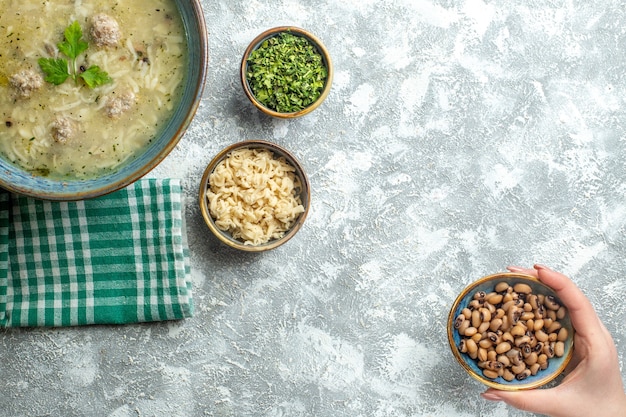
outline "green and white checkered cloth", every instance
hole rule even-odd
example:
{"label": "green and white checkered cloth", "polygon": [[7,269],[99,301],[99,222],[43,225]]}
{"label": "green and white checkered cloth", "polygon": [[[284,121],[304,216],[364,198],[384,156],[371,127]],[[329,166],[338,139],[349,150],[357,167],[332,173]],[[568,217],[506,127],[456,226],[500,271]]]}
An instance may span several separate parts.
{"label": "green and white checkered cloth", "polygon": [[193,315],[188,247],[185,232],[181,181],[177,179],[141,179],[126,188],[99,198],[73,202],[56,202],[37,200],[0,190],[0,327],[67,326],[98,324],[119,324],[182,319]]}

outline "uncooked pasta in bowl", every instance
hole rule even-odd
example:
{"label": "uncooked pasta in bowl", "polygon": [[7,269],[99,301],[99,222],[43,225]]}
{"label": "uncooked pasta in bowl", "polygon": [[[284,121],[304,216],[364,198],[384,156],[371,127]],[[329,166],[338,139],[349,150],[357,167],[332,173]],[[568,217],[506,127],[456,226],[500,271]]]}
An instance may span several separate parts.
{"label": "uncooked pasta in bowl", "polygon": [[246,251],[262,251],[274,248],[291,239],[303,224],[308,211],[310,196],[308,179],[296,158],[283,148],[273,143],[258,140],[238,143],[230,146],[220,152],[207,167],[203,176],[200,187],[200,205],[205,221],[212,232],[223,242],[232,247]]}

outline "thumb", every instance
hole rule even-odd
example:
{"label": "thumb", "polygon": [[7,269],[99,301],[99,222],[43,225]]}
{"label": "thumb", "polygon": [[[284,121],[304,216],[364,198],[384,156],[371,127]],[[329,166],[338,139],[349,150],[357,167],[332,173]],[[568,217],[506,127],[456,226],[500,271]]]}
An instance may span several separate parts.
{"label": "thumb", "polygon": [[555,394],[552,389],[537,389],[525,391],[503,391],[490,388],[480,396],[489,401],[501,401],[511,406],[521,410],[533,413],[555,416],[558,411],[555,406]]}

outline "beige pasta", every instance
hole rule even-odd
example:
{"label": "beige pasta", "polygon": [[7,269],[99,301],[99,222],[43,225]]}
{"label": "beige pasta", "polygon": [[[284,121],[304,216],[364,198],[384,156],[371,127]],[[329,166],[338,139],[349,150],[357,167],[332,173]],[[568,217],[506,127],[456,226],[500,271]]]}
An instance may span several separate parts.
{"label": "beige pasta", "polygon": [[304,210],[299,194],[301,184],[293,166],[286,162],[284,158],[276,158],[271,151],[260,149],[239,149],[232,152],[218,164],[210,176],[207,196],[210,213],[218,228],[229,233],[236,239],[250,245],[258,245],[284,236]]}

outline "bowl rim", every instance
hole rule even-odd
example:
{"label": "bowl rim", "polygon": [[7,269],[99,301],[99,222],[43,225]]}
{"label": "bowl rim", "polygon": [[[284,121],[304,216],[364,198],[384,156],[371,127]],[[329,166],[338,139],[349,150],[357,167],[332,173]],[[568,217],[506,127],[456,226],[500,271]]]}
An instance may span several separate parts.
{"label": "bowl rim", "polygon": [[[296,26],[279,26],[265,30],[254,38],[246,48],[241,61],[240,70],[240,80],[245,94],[255,107],[268,115],[279,118],[296,118],[308,114],[320,106],[322,102],[326,99],[330,92],[334,75],[334,68],[331,57],[328,50],[318,37],[306,30]],[[267,107],[254,96],[246,76],[246,72],[248,65],[248,57],[252,51],[258,48],[262,42],[283,32],[289,32],[295,35],[303,37],[310,41],[318,51],[322,57],[323,62],[326,66],[328,74],[322,91],[319,97],[315,101],[305,108],[294,112],[278,112]]]}
{"label": "bowl rim", "polygon": [[[491,380],[476,372],[467,364],[466,360],[473,360],[459,351],[454,339],[455,332],[453,324],[460,307],[460,303],[473,291],[481,285],[501,279],[505,280],[516,279],[522,282],[530,282],[534,285],[545,289],[556,296],[555,290],[542,282],[534,276],[522,273],[512,272],[503,272],[485,276],[467,285],[455,299],[450,309],[446,325],[449,345],[455,359],[468,374],[476,380],[492,388],[505,391],[511,391],[526,390],[540,387],[556,379],[565,369],[569,363],[573,355],[574,348],[573,344],[575,331],[571,323],[571,319],[568,311],[567,320],[569,333],[566,345],[566,354],[563,358],[561,364],[551,372],[542,377],[538,378],[526,383],[520,383],[510,384],[497,382],[497,380]],[[557,296],[557,299],[563,304]]]}
{"label": "bowl rim", "polygon": [[[282,146],[269,141],[257,139],[240,141],[227,146],[217,153],[209,163],[205,169],[200,182],[199,193],[199,200],[200,210],[206,224],[213,234],[223,243],[235,249],[247,252],[262,252],[277,248],[293,238],[303,225],[309,212],[311,204],[311,189],[309,180],[306,172],[300,162],[292,153]],[[216,166],[234,150],[243,148],[255,148],[268,149],[279,156],[284,156],[287,160],[296,170],[296,174],[299,176],[302,183],[301,198],[303,200],[304,212],[300,214],[294,224],[285,234],[282,238],[270,240],[271,241],[258,245],[246,245],[242,242],[232,238],[226,233],[217,228],[208,208],[206,193],[208,188],[209,178]]]}
{"label": "bowl rim", "polygon": [[[180,121],[173,131],[171,138],[142,165],[131,168],[133,159],[126,162],[117,170],[105,175],[81,179],[52,179],[31,174],[4,159],[0,168],[4,173],[0,178],[0,187],[14,193],[33,198],[52,201],[77,201],[99,197],[122,189],[142,178],[162,162],[178,144],[194,118],[204,92],[208,70],[208,32],[204,15],[200,0],[175,0],[175,4],[181,18],[187,44],[192,42],[191,36],[192,32],[199,39],[193,39],[193,43],[198,45],[198,49],[193,51],[189,47],[188,68],[185,75],[187,83],[182,86],[181,101],[186,97],[187,106],[179,107],[183,110],[178,117]],[[11,178],[19,177],[28,178],[28,183],[22,184],[14,183]],[[150,144],[145,150],[135,156],[138,159],[150,152]],[[176,108],[170,119],[176,118]],[[188,22],[183,16],[193,17]],[[166,124],[162,131],[169,129]],[[183,8],[187,4],[189,9]]]}

